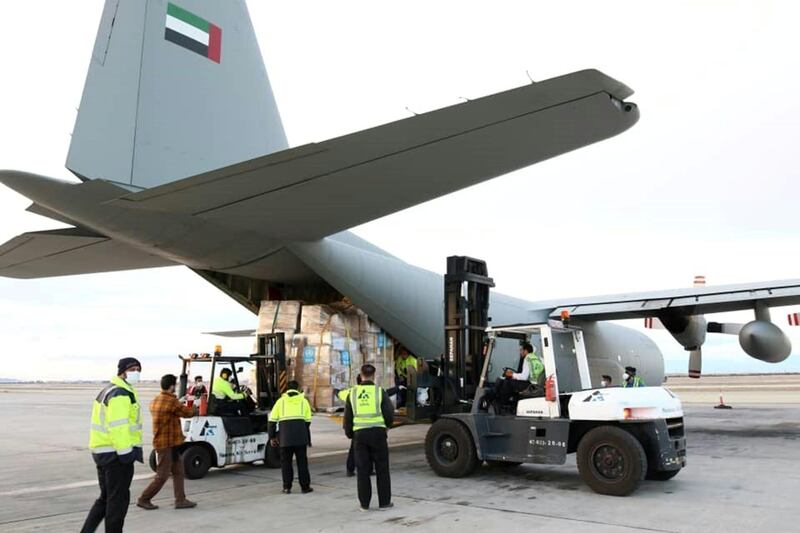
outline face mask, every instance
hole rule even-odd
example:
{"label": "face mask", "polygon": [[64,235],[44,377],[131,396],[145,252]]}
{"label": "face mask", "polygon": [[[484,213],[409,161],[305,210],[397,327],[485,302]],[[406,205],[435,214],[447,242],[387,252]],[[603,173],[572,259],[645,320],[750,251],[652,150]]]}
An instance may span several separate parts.
{"label": "face mask", "polygon": [[601,387],[606,387],[608,386],[608,382],[604,380],[602,381],[601,382]]}
{"label": "face mask", "polygon": [[631,376],[627,373],[624,373],[623,376],[623,380],[627,381],[630,377]]}
{"label": "face mask", "polygon": [[133,372],[127,372],[126,375],[126,380],[127,382],[132,384],[134,383],[138,383],[140,379],[140,373],[139,371],[135,371]]}

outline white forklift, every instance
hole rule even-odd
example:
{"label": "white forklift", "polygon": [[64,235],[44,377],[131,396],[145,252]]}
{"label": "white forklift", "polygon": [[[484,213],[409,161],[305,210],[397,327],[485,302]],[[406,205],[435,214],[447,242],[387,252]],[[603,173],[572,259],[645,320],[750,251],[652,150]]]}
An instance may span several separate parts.
{"label": "white forklift", "polygon": [[[494,466],[514,466],[526,463],[559,465],[565,463],[567,454],[577,452],[577,464],[581,477],[591,489],[601,494],[624,496],[636,490],[643,479],[667,480],[676,475],[685,464],[686,448],[681,401],[664,387],[610,388],[592,389],[582,330],[569,325],[568,315],[550,323],[522,324],[488,328],[488,292],[493,283],[486,275],[485,263],[469,258],[448,258],[448,273],[445,277],[446,352],[439,363],[438,383],[429,389],[434,400],[430,406],[408,406],[412,418],[434,418],[425,440],[426,456],[430,467],[441,476],[458,478],[469,475],[484,461]],[[511,402],[497,397],[487,378],[496,346],[500,342],[515,344],[530,342],[545,365],[545,391],[520,395]],[[419,385],[411,379],[409,397],[414,398]]]}
{"label": "white forklift", "polygon": [[[279,465],[279,450],[269,445],[267,429],[269,411],[286,388],[287,382],[283,333],[258,335],[258,353],[247,356],[223,356],[221,352],[183,357],[178,395],[183,398],[186,394],[190,368],[194,363],[210,367],[209,387],[204,396],[198,399],[200,406],[198,415],[182,419],[182,429],[186,440],[183,457],[186,478],[195,479],[203,478],[211,467],[221,468],[229,465],[263,462],[264,466],[276,469]],[[231,379],[234,390],[245,394],[245,400],[220,400],[210,393],[211,385],[223,368],[231,369]],[[240,383],[240,376],[245,370],[242,364],[256,365],[256,393]],[[151,469],[156,470],[156,459],[154,450],[150,455],[149,462]]]}

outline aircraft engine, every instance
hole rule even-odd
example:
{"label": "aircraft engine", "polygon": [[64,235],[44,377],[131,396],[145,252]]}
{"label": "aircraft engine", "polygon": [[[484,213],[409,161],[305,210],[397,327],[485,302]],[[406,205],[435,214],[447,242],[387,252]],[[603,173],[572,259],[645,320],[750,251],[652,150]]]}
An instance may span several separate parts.
{"label": "aircraft engine", "polygon": [[791,343],[789,339],[779,327],[767,320],[754,320],[743,325],[739,334],[739,341],[742,348],[748,355],[765,362],[777,363],[786,359],[791,354]]}

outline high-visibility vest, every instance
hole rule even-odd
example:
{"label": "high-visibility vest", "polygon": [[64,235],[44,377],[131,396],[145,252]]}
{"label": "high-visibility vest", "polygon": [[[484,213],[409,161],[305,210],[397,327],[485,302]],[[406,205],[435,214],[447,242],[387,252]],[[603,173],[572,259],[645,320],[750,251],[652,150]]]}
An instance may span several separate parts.
{"label": "high-visibility vest", "polygon": [[337,397],[338,399],[344,402],[347,402],[349,396],[350,390],[351,389],[344,389],[339,391],[338,390]]}
{"label": "high-visibility vest", "polygon": [[113,455],[119,456],[128,454],[142,446],[142,429],[140,407],[137,391],[121,378],[116,375],[108,385],[98,394],[93,403],[89,444],[89,448],[93,454],[109,458]]}
{"label": "high-visibility vest", "polygon": [[[278,422],[292,420],[303,420],[310,423],[312,417],[310,404],[302,392],[294,391],[288,391],[281,396],[275,404],[270,412],[269,419],[272,422]],[[296,394],[289,394],[293,392]]]}
{"label": "high-visibility vest", "polygon": [[624,388],[627,388],[642,387],[646,386],[644,382],[641,378],[637,376],[632,376],[634,377],[630,379],[625,382]]}
{"label": "high-visibility vest", "polygon": [[356,431],[363,429],[377,427],[386,428],[386,426],[381,409],[382,397],[382,389],[375,385],[357,385],[350,390],[349,399],[353,412],[353,430]]}
{"label": "high-visibility vest", "polygon": [[216,398],[221,399],[227,398],[233,400],[239,400],[244,399],[245,395],[242,393],[235,393],[230,382],[221,377],[215,377],[212,386],[212,393]]}
{"label": "high-visibility vest", "polygon": [[407,377],[408,372],[407,368],[410,366],[417,369],[417,359],[413,356],[409,355],[409,357],[404,359],[397,359],[396,364],[396,371],[398,375],[402,377]]}
{"label": "high-visibility vest", "polygon": [[538,357],[535,352],[530,352],[526,357],[526,363],[529,367],[529,381],[532,383],[537,383],[541,374],[544,372],[544,365]]}

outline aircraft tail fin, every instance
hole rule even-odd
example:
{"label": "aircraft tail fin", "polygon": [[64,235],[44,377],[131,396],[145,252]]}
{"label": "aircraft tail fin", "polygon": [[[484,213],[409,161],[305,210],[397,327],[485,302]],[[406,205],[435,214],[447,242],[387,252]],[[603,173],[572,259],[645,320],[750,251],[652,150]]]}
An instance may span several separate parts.
{"label": "aircraft tail fin", "polygon": [[149,188],[287,148],[285,135],[255,35],[244,0],[106,0],[67,159],[67,168],[83,180],[104,179],[141,188]]}

